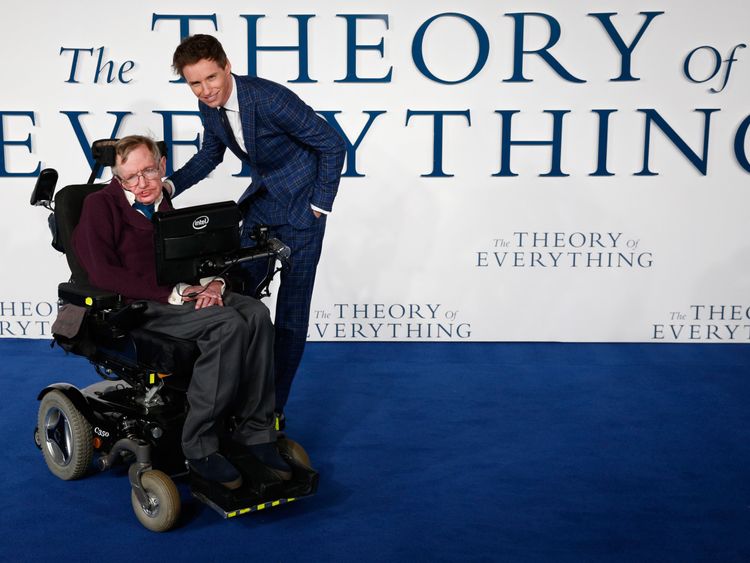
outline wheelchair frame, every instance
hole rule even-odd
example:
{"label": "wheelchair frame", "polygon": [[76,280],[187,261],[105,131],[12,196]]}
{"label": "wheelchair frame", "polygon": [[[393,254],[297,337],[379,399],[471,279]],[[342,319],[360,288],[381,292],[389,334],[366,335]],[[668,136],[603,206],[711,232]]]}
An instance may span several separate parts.
{"label": "wheelchair frame", "polygon": [[[55,223],[56,214],[50,217],[54,248],[66,254],[74,280],[58,286],[59,302],[85,308],[79,333],[74,339],[55,334],[54,341],[65,350],[88,358],[103,380],[81,389],[69,383],[59,382],[45,387],[36,398],[41,402],[33,438],[52,474],[64,480],[78,479],[90,472],[95,457],[98,470],[105,471],[120,463],[129,463],[128,476],[131,488],[131,504],[138,520],[151,531],[166,531],[177,525],[181,507],[180,496],[173,479],[187,477],[192,495],[228,518],[291,502],[316,493],[319,475],[311,466],[309,457],[300,445],[282,434],[278,441],[279,450],[292,469],[292,480],[283,481],[252,457],[226,444],[229,458],[243,475],[245,484],[234,492],[187,470],[180,443],[181,430],[187,410],[186,391],[193,362],[197,354],[194,344],[162,335],[154,339],[136,327],[145,303],[125,305],[119,295],[94,288],[79,281],[84,273],[67,248],[73,227]],[[272,267],[276,258],[288,256],[288,248],[274,239],[270,241],[261,228],[256,234],[256,246],[251,250],[244,249],[234,262],[250,259],[269,259],[269,275],[256,289],[267,296],[270,281],[279,270]],[[66,190],[77,187],[88,193],[97,189],[94,180],[103,166],[114,164],[114,140],[100,140],[91,145],[95,161],[87,185],[65,187],[54,197],[55,203]],[[39,175],[31,200],[32,205],[40,205],[54,212],[53,196],[58,176],[56,171],[46,168]],[[142,361],[143,350],[169,343],[168,354],[161,347],[150,355],[158,360]],[[161,356],[170,358],[166,371],[159,361]],[[167,147],[160,142],[160,149],[164,155]],[[85,194],[75,204],[82,205]]]}

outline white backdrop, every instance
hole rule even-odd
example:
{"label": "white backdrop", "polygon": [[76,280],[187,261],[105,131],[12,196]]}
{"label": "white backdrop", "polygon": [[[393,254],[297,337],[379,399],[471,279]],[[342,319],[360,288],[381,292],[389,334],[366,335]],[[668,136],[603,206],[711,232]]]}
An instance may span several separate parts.
{"label": "white backdrop", "polygon": [[[51,249],[44,210],[27,205],[37,170],[49,166],[59,170],[61,184],[83,182],[90,171],[75,126],[87,141],[111,136],[117,115],[126,112],[116,136],[138,133],[164,138],[166,122],[173,140],[192,141],[201,133],[195,98],[184,84],[175,83],[169,64],[183,24],[193,33],[213,33],[223,42],[236,73],[246,73],[255,59],[261,76],[286,84],[317,110],[338,122],[353,145],[372,115],[373,120],[348,164],[329,225],[313,303],[310,340],[574,341],[743,342],[750,340],[748,177],[744,123],[749,114],[750,49],[745,49],[750,5],[734,0],[593,1],[490,0],[376,1],[197,1],[131,3],[38,0],[1,7],[0,178],[4,212],[0,227],[0,337],[49,337],[58,283],[68,276],[64,258]],[[228,199],[242,192],[248,180],[235,177],[241,164],[228,152],[224,163],[207,179],[176,200],[178,206]],[[253,51],[249,30],[256,28],[259,46],[298,45],[300,25],[308,32],[301,51]],[[509,145],[510,141],[551,141],[557,118],[560,135],[556,147]],[[196,150],[195,146],[175,145],[172,163],[179,168]],[[559,168],[551,177],[553,147],[560,151]],[[441,136],[434,112],[444,112]],[[510,165],[501,155],[510,146]],[[308,63],[298,82],[301,60]]]}

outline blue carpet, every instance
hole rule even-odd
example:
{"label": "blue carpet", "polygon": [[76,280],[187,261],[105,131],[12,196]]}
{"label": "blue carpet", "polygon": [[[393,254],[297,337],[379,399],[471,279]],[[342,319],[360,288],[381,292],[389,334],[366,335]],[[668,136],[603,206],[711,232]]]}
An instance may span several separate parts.
{"label": "blue carpet", "polygon": [[320,494],[298,503],[226,521],[182,491],[185,514],[178,529],[161,536],[142,529],[131,512],[126,472],[122,468],[74,482],[63,482],[51,476],[32,440],[39,390],[53,381],[69,381],[82,387],[98,379],[88,363],[35,340],[0,340],[0,411],[4,496],[0,519],[0,561],[178,561],[258,560],[263,561],[576,561],[750,561],[750,378],[750,345],[374,343],[310,343],[288,409],[290,435],[305,446],[321,474]]}

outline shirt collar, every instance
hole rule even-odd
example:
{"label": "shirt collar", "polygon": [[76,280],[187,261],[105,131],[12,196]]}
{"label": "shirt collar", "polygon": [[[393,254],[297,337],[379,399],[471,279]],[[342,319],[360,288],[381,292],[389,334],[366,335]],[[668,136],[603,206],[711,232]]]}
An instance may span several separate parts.
{"label": "shirt collar", "polygon": [[230,95],[227,101],[223,107],[228,111],[239,112],[239,104],[237,90],[237,86],[236,81],[234,75],[230,75],[232,82],[232,90]]}

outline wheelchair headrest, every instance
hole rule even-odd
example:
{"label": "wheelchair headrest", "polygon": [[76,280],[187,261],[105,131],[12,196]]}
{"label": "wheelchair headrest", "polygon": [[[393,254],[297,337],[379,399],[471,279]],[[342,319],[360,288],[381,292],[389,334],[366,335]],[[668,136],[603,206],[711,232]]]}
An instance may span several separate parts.
{"label": "wheelchair headrest", "polygon": [[102,166],[113,166],[115,162],[115,155],[114,146],[119,139],[101,139],[96,141],[92,145],[92,155],[95,162]]}
{"label": "wheelchair headrest", "polygon": [[[112,167],[115,163],[115,152],[114,147],[119,139],[102,139],[95,141],[92,145],[92,155],[95,162],[100,165],[105,167],[107,166]],[[159,141],[156,143],[161,155],[162,156],[167,157],[167,147],[165,141]]]}

